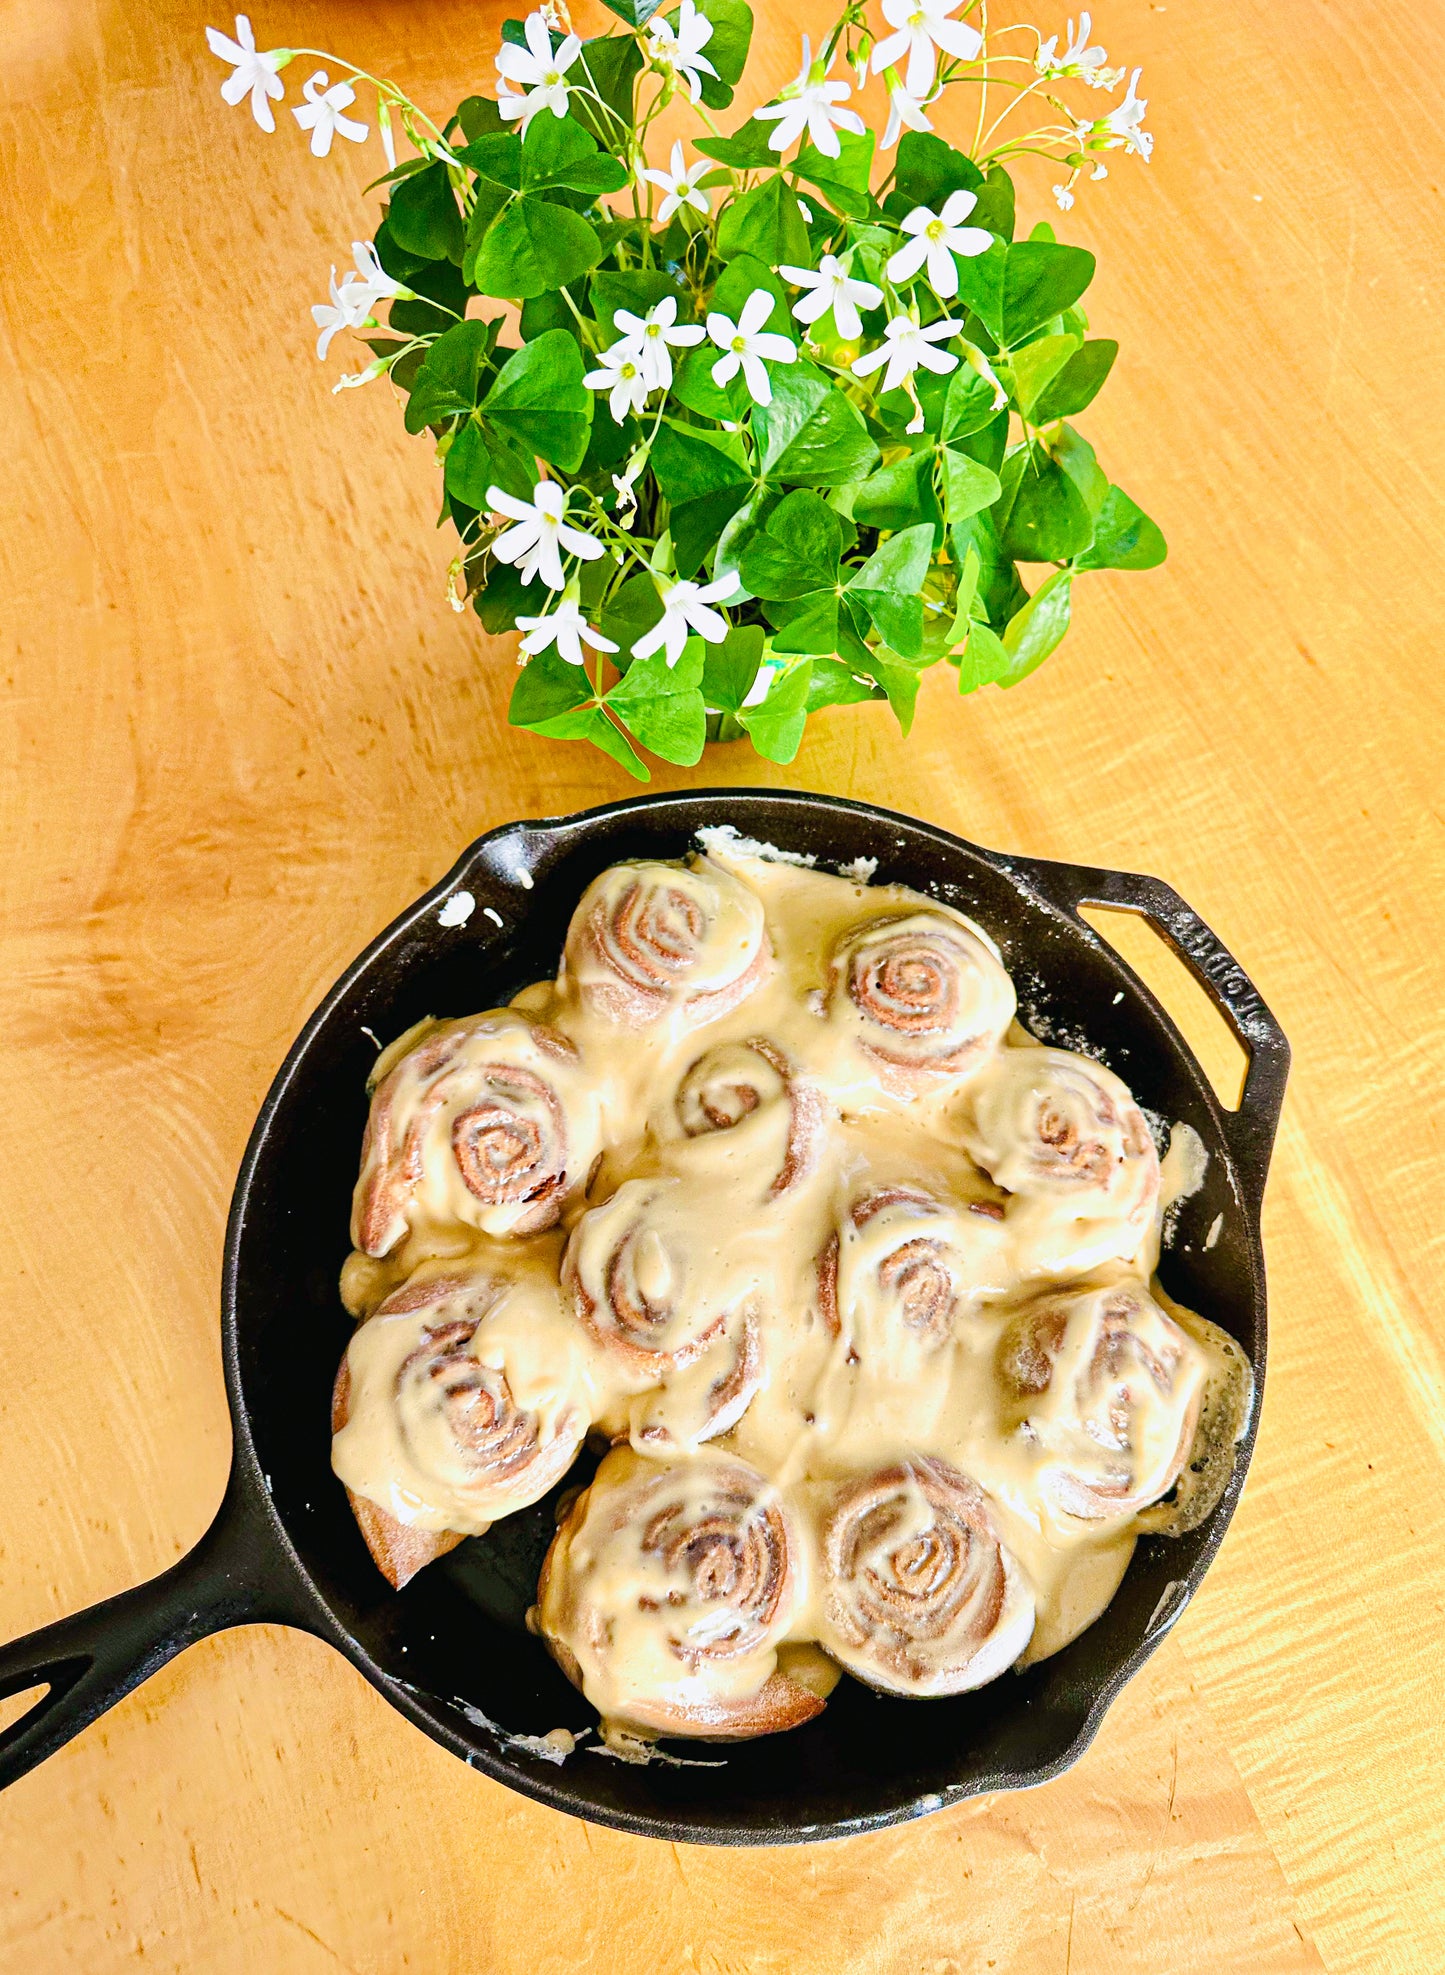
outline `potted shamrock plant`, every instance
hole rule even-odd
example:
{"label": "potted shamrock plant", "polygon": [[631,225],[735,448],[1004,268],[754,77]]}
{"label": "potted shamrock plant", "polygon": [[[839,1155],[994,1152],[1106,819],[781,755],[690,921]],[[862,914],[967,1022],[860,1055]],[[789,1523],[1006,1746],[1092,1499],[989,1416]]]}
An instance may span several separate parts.
{"label": "potted shamrock plant", "polygon": [[[745,0],[682,0],[669,12],[611,0],[624,25],[584,40],[555,0],[524,20],[503,23],[494,94],[469,95],[438,124],[397,86],[314,49],[258,50],[248,20],[207,38],[230,69],[221,94],[273,132],[286,67],[303,55],[319,61],[291,111],[317,157],[371,133],[351,109],[368,92],[387,163],[381,221],[314,315],[322,359],[343,330],[363,339],[371,359],[334,388],[391,380],[411,434],[428,434],[440,469],[442,513],[459,537],[448,593],[490,632],[520,634],[510,720],[541,735],[590,741],[644,779],[643,751],[691,765],[709,740],[745,737],[770,760],[791,761],[812,712],[885,699],[907,733],[924,670],[947,662],[962,694],[1027,678],[1067,632],[1076,578],[1093,571],[1147,569],[1166,554],[1160,530],[1107,474],[1074,424],[1109,376],[1118,343],[1092,334],[1082,302],[1096,263],[1042,222],[1019,234],[1012,167],[1030,156],[1054,162],[1059,209],[1118,152],[1150,157],[1138,76],[1108,66],[1085,13],[1062,47],[1026,25],[990,30],[983,0],[881,0],[881,24],[853,0],[774,100],[720,126],[744,74],[754,19]],[[696,136],[660,146],[653,126],[675,104],[695,115]],[[934,128],[946,99],[966,110],[960,142]],[[877,87],[882,141],[857,107]]]}

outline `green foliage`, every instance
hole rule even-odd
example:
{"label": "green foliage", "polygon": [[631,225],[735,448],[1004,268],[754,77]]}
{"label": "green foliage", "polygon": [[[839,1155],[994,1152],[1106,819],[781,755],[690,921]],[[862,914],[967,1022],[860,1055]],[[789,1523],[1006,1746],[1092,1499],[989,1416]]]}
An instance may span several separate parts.
{"label": "green foliage", "polygon": [[876,140],[871,130],[860,136],[847,130],[836,133],[841,155],[832,159],[811,144],[802,147],[792,165],[797,176],[818,189],[837,212],[856,219],[866,219],[876,208],[869,188]]}
{"label": "green foliage", "polygon": [[[746,64],[754,22],[752,10],[744,0],[702,0],[697,10],[712,22],[713,32],[704,51],[716,72],[716,77],[702,77],[701,100],[711,109],[725,108],[732,102],[735,87],[741,80]],[[668,18],[676,28],[678,16],[674,11]]]}
{"label": "green foliage", "polygon": [[693,148],[704,156],[740,170],[755,169],[776,164],[778,154],[770,148],[771,125],[765,121],[751,118],[731,135],[723,138],[706,137],[695,140]]}
{"label": "green foliage", "polygon": [[893,195],[884,210],[900,209],[900,218],[921,205],[936,211],[953,191],[963,189],[979,192],[985,177],[973,160],[936,134],[908,131],[900,138],[897,149]]}
{"label": "green foliage", "polygon": [[[645,780],[644,752],[684,766],[700,760],[712,720],[775,763],[794,759],[811,713],[884,700],[907,734],[927,669],[947,658],[963,693],[1018,684],[1050,656],[1069,628],[1076,576],[1154,568],[1167,554],[1160,530],[1109,477],[1071,422],[1092,403],[1114,368],[1119,344],[1091,334],[1082,304],[1095,259],[1041,224],[1018,240],[1007,145],[973,156],[938,133],[910,131],[881,159],[873,132],[839,131],[837,158],[803,137],[782,154],[769,144],[776,124],[753,117],[690,145],[707,164],[708,214],[684,205],[662,226],[646,185],[636,210],[628,165],[658,108],[687,100],[689,83],[651,66],[648,37],[616,30],[587,39],[568,77],[567,112],[506,119],[488,96],[465,97],[436,145],[407,123],[417,152],[379,179],[388,203],[374,241],[382,269],[410,292],[389,301],[387,334],[368,340],[406,396],[405,426],[435,446],[469,597],[485,630],[500,635],[562,603],[492,551],[505,522],[488,512],[492,489],[529,502],[543,478],[565,490],[566,522],[603,542],[601,558],[562,557],[568,600],[618,651],[606,657],[563,640],[534,655],[517,675],[509,718],[543,738],[587,741]],[[918,368],[905,388],[885,392],[882,371],[856,375],[833,312],[804,324],[780,266],[815,268],[827,253],[886,292],[882,306],[863,311],[862,350],[876,349],[888,320],[912,305],[926,322],[958,318],[942,374]],[[797,360],[769,362],[770,403],[754,403],[745,370],[719,385],[714,340],[648,343],[668,380],[610,399],[621,373],[601,360],[626,335],[618,312],[686,332],[716,312],[737,322],[757,289],[774,297],[765,333],[791,339]],[[994,236],[985,253],[957,259],[958,297],[934,296],[924,271],[900,294],[886,274],[907,215],[962,190],[975,195],[969,222]],[[711,26],[700,98],[710,112],[728,107],[743,77],[755,21],[747,0],[697,0]],[[633,649],[660,621],[673,584],[727,582],[738,587],[690,625],[675,664]],[[646,26],[653,0],[608,0],[629,30]],[[501,303],[515,305],[521,333],[505,328]],[[505,22],[503,39],[522,45],[523,23]]]}
{"label": "green foliage", "polygon": [[481,295],[524,300],[565,286],[596,265],[603,255],[598,231],[575,211],[536,195],[521,195],[507,202],[488,229],[475,259],[473,281]]}
{"label": "green foliage", "polygon": [[437,162],[403,178],[393,186],[387,219],[391,235],[400,249],[422,262],[441,261],[461,262],[464,242],[464,226],[445,164]]}
{"label": "green foliage", "polygon": [[1118,343],[1111,338],[1085,342],[1073,352],[1043,390],[1030,415],[1040,425],[1062,418],[1072,417],[1087,408],[1104,384],[1118,354]]}
{"label": "green foliage", "polygon": [[759,446],[759,466],[762,476],[772,481],[834,487],[859,478],[878,459],[878,451],[857,408],[829,378],[810,364],[800,362],[774,373],[772,404],[752,410],[752,429]]}
{"label": "green foliage", "polygon": [[576,472],[586,452],[593,411],[593,394],[584,387],[582,358],[576,341],[566,330],[553,328],[510,355],[483,401],[484,412],[493,425],[530,447],[535,454],[566,472]]}
{"label": "green foliage", "polygon": [[459,414],[469,413],[478,402],[479,381],[492,367],[492,354],[496,339],[496,323],[471,319],[452,326],[430,347],[413,384],[406,415],[407,431],[416,432]]}
{"label": "green foliage", "polygon": [[718,224],[717,251],[728,262],[745,253],[773,268],[782,263],[805,264],[811,259],[808,235],[796,195],[780,173],[772,173],[751,191],[736,196],[726,204]]}
{"label": "green foliage", "polygon": [[1041,448],[1025,444],[1003,461],[1000,497],[992,512],[1004,553],[1015,561],[1065,561],[1089,548],[1094,529],[1088,507],[1075,482],[1059,462]]}

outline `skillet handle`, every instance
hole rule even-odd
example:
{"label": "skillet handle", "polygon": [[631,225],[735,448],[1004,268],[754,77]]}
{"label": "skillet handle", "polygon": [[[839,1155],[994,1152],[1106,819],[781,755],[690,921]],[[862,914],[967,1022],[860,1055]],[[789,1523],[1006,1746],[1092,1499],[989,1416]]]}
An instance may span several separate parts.
{"label": "skillet handle", "polygon": [[309,1624],[295,1569],[244,1492],[234,1469],[227,1494],[210,1528],[195,1547],[167,1571],[141,1585],[0,1647],[0,1701],[44,1683],[49,1690],[0,1735],[0,1790],[7,1787],[79,1733],[191,1643],[231,1626],[273,1619]]}
{"label": "skillet handle", "polygon": [[1186,901],[1166,883],[1151,876],[1032,860],[1025,866],[1034,885],[1051,903],[1078,917],[1080,904],[1113,906],[1141,913],[1160,931],[1219,1007],[1250,1059],[1238,1110],[1219,1107],[1221,1121],[1242,1185],[1255,1207],[1261,1201],[1283,1102],[1292,1053],[1283,1030],[1236,959]]}

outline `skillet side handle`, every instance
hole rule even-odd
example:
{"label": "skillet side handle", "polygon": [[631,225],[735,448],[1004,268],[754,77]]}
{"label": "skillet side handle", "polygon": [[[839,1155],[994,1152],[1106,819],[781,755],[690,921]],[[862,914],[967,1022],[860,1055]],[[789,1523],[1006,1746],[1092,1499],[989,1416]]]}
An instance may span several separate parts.
{"label": "skillet side handle", "polygon": [[1040,862],[1029,865],[1030,876],[1049,901],[1077,917],[1080,904],[1097,904],[1136,911],[1151,920],[1213,999],[1249,1056],[1249,1066],[1237,1111],[1220,1106],[1220,1116],[1243,1187],[1256,1208],[1261,1202],[1282,1107],[1291,1059],[1290,1047],[1281,1027],[1236,959],[1186,901],[1166,883],[1151,876]]}
{"label": "skillet side handle", "polygon": [[308,1624],[294,1568],[266,1527],[264,1517],[245,1498],[235,1471],[216,1519],[196,1547],[165,1572],[143,1584],[0,1647],[0,1701],[44,1683],[49,1690],[0,1735],[0,1789],[4,1789],[65,1744],[190,1644],[227,1627],[270,1619]]}

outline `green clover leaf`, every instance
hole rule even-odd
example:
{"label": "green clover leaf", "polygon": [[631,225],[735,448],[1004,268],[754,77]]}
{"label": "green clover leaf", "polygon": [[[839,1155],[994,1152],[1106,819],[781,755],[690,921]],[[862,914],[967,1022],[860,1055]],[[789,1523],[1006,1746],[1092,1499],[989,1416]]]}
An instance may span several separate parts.
{"label": "green clover leaf", "polygon": [[761,472],[772,482],[802,482],[815,487],[842,485],[867,475],[880,456],[859,411],[834,383],[813,365],[801,361],[785,369],[777,366],[772,375],[773,395],[771,406],[753,408],[752,429],[759,443]]}
{"label": "green clover leaf", "polygon": [[602,243],[596,229],[576,211],[534,193],[513,198],[488,227],[474,258],[473,281],[480,294],[522,300],[564,287],[595,266],[602,257]]}
{"label": "green clover leaf", "polygon": [[757,752],[781,766],[791,763],[798,752],[807,718],[812,666],[807,660],[775,677],[765,699],[755,706],[741,710],[736,717],[749,735]]}
{"label": "green clover leaf", "polygon": [[536,454],[567,473],[578,469],[586,452],[594,404],[593,394],[583,384],[583,360],[576,340],[567,330],[552,328],[508,357],[483,401],[483,410],[490,423],[524,443]]}
{"label": "green clover leaf", "polygon": [[1156,567],[1167,558],[1167,545],[1160,529],[1119,486],[1110,486],[1096,517],[1092,544],[1078,559],[1075,566],[1080,571],[1103,569],[1138,570]]}

